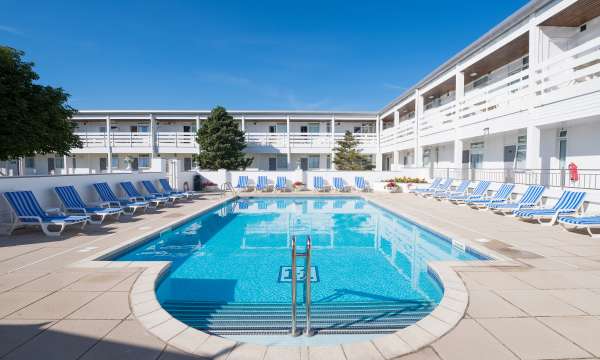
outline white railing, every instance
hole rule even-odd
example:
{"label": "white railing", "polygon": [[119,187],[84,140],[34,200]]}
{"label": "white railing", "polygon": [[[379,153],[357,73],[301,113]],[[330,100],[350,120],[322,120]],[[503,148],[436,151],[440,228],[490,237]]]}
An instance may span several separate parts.
{"label": "white railing", "polygon": [[332,145],[332,140],[331,133],[290,133],[290,143],[292,147],[298,147],[321,148],[330,148]]}
{"label": "white railing", "polygon": [[184,148],[188,148],[192,149],[197,148],[197,144],[195,138],[195,133],[189,132],[157,132],[157,143],[159,147],[169,147]]}
{"label": "white railing", "polygon": [[381,145],[383,147],[396,145],[396,144],[414,139],[415,135],[415,118],[410,118],[412,119],[402,121],[396,126],[382,131],[380,139]]}
{"label": "white railing", "polygon": [[[361,147],[373,147],[377,146],[377,134],[375,133],[356,133],[352,135],[354,136],[354,138],[358,140]],[[341,133],[336,133],[334,138],[335,138],[336,143],[344,138],[345,134]]]}
{"label": "white railing", "polygon": [[129,147],[133,148],[138,147],[151,147],[151,140],[150,133],[128,132],[111,132],[110,135],[111,142],[111,146],[116,147]]}
{"label": "white railing", "polygon": [[282,147],[287,147],[287,135],[284,133],[245,133],[246,141],[249,146],[259,146]]}
{"label": "white railing", "polygon": [[459,116],[461,124],[466,124],[478,121],[483,117],[488,118],[501,116],[527,109],[528,96],[531,94],[529,74],[529,70],[525,70],[512,75],[502,80],[485,87],[474,90],[465,95],[459,102]]}
{"label": "white railing", "polygon": [[425,111],[419,125],[419,131],[421,135],[425,135],[446,130],[452,128],[454,125],[456,110],[456,100],[449,103],[432,109],[430,109]]}
{"label": "white railing", "polygon": [[84,148],[107,147],[107,138],[106,133],[100,132],[75,132],[75,135],[79,136],[79,137],[82,142]]}
{"label": "white railing", "polygon": [[[600,38],[596,38],[554,57],[551,58],[541,64],[535,73],[535,82],[537,98],[540,104],[553,102],[564,97],[568,98],[579,95],[590,91],[597,90],[597,84],[600,78]],[[565,90],[569,94],[564,94]]]}

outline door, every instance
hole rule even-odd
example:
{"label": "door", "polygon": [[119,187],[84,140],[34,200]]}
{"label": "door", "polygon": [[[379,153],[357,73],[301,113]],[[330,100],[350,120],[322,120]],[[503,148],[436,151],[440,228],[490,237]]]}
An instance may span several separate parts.
{"label": "door", "polygon": [[510,145],[504,147],[504,153],[503,157],[504,161],[504,181],[510,183],[514,182],[514,164],[516,153],[516,145]]}
{"label": "door", "polygon": [[48,174],[52,174],[55,170],[55,159],[53,158],[48,158],[47,160],[48,170]]}
{"label": "door", "polygon": [[469,179],[469,175],[468,171],[470,159],[470,151],[468,150],[463,150],[462,153],[462,158],[461,175],[462,179]]}
{"label": "door", "polygon": [[305,171],[308,170],[308,158],[301,158],[300,161],[300,168]]}
{"label": "door", "polygon": [[269,158],[268,165],[268,170],[271,171],[276,171],[277,167],[277,159],[275,158]]}
{"label": "door", "polygon": [[101,172],[107,170],[107,158],[100,158],[99,161],[99,167]]}
{"label": "door", "polygon": [[132,171],[138,171],[139,169],[139,165],[138,158],[136,157],[132,159],[132,163],[131,168]]}

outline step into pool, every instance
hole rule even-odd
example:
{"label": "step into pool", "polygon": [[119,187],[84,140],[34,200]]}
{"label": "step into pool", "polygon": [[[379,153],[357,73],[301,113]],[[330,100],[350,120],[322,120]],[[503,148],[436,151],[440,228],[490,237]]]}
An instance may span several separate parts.
{"label": "step into pool", "polygon": [[[319,335],[386,334],[411,325],[428,315],[441,300],[443,289],[428,268],[427,262],[438,260],[478,260],[487,258],[469,248],[454,246],[449,238],[387,211],[360,197],[252,197],[229,201],[120,255],[113,260],[133,261],[172,260],[172,267],[157,289],[157,296],[163,307],[176,318],[192,327],[221,336],[264,336],[289,334],[291,321],[291,243],[295,237],[300,253],[306,246],[306,239],[311,238],[311,328]],[[297,277],[298,329],[305,327],[304,258],[298,258],[296,271]]]}

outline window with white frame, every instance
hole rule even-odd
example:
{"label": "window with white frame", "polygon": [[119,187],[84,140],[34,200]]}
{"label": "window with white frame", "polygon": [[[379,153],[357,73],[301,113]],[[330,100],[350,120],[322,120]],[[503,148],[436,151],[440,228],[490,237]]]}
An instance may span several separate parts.
{"label": "window with white frame", "polygon": [[192,167],[192,158],[185,158],[184,157],[183,162],[184,171],[191,171]]}
{"label": "window with white frame", "polygon": [[29,157],[25,158],[25,167],[29,169],[31,169],[35,168],[35,158],[33,157]]}
{"label": "window with white frame", "polygon": [[276,163],[276,168],[279,169],[286,169],[288,168],[287,155],[283,154],[277,154]]}
{"label": "window with white frame", "polygon": [[138,168],[150,168],[150,155],[148,154],[140,154],[138,158]]}
{"label": "window with white frame", "polygon": [[308,126],[308,132],[311,133],[319,133],[320,131],[320,124],[318,123],[309,123]]}
{"label": "window with white frame", "polygon": [[58,155],[55,159],[54,164],[55,164],[55,168],[64,168],[64,158],[59,156]]}
{"label": "window with white frame", "polygon": [[119,156],[115,154],[113,154],[111,160],[111,167],[114,169],[118,169],[119,167]]}
{"label": "window with white frame", "polygon": [[523,136],[518,136],[516,149],[515,164],[515,169],[525,169],[526,167],[526,160],[527,140],[527,136],[525,135],[521,135]]}
{"label": "window with white frame", "polygon": [[320,166],[320,156],[318,155],[310,155],[309,158],[309,169],[318,169]]}

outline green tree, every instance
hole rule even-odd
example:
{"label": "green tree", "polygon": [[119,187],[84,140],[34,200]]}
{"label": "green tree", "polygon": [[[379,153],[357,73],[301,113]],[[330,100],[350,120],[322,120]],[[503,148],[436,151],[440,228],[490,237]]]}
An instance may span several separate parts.
{"label": "green tree", "polygon": [[355,138],[351,132],[347,131],[346,132],[343,139],[339,141],[334,149],[334,164],[336,165],[336,169],[341,170],[371,170],[375,167],[371,163],[369,158],[365,155],[360,153],[360,150],[358,149],[359,141]]}
{"label": "green tree", "polygon": [[222,106],[217,106],[211,112],[206,121],[203,122],[201,127],[197,132],[196,140],[200,148],[200,153],[196,156],[196,160],[200,168],[213,170],[222,169],[233,170],[244,169],[252,163],[253,159],[246,156],[243,150],[246,146],[244,135],[243,131],[239,129],[238,125]]}
{"label": "green tree", "polygon": [[75,125],[69,120],[76,110],[66,104],[69,96],[62,88],[41,85],[33,83],[40,78],[33,70],[34,63],[22,61],[23,52],[9,47],[0,46],[0,125],[0,160],[7,160],[39,154],[55,153],[59,155],[69,155],[70,149],[82,146],[79,138],[73,133]]}

